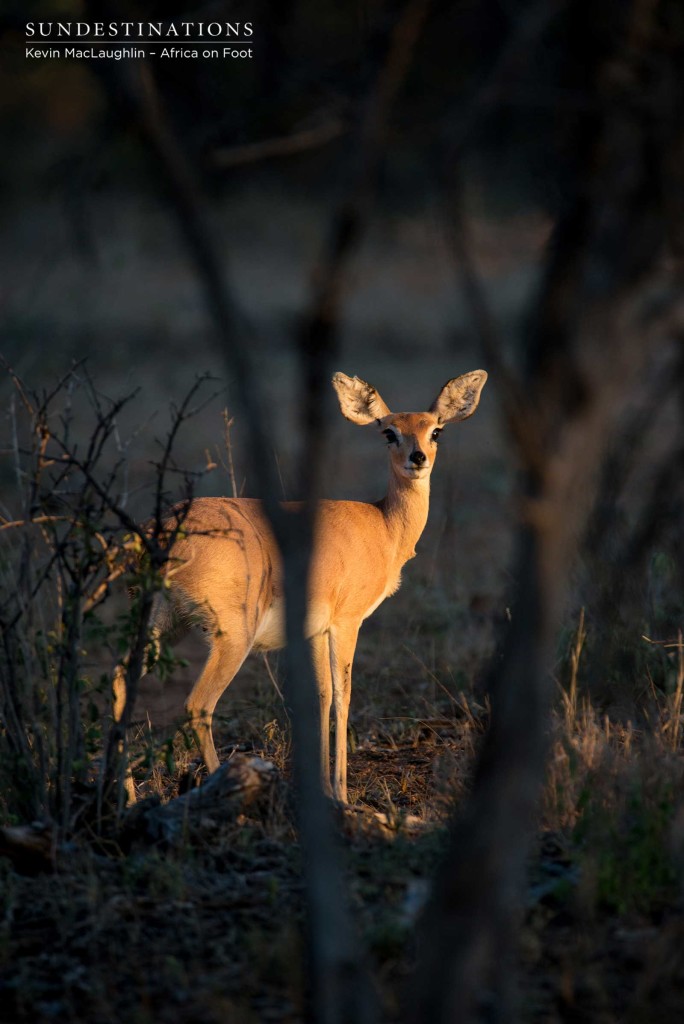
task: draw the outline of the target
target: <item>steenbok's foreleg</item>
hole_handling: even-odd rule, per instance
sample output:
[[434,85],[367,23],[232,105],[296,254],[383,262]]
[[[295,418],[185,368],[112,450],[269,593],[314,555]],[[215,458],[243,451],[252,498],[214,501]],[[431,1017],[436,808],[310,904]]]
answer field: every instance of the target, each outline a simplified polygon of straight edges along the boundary
[[197,736],[202,757],[210,773],[216,771],[219,766],[211,729],[213,712],[219,699],[236,674],[246,658],[251,648],[251,639],[221,636],[213,637],[211,650],[202,673],[196,682],[186,702],[186,710],[190,717],[191,725]]
[[331,662],[335,711],[335,748],[334,795],[340,801],[347,802],[347,728],[352,679],[352,666],[360,623],[341,623],[331,628],[330,637]]
[[319,703],[320,761],[321,783],[324,792],[328,795],[332,795],[330,780],[330,756],[329,747],[330,725],[330,713],[333,689],[331,667],[329,635],[326,633],[313,637],[311,641],[311,650],[316,679]]

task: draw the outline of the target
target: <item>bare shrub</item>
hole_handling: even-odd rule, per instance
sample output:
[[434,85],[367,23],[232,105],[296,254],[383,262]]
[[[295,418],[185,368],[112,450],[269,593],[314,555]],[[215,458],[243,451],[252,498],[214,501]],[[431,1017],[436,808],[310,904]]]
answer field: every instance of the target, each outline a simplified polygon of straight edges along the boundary
[[[36,819],[54,822],[67,833],[96,808],[98,821],[114,795],[122,807],[128,725],[135,698],[135,683],[148,653],[148,626],[154,598],[162,587],[167,550],[182,526],[199,472],[180,468],[175,462],[174,445],[180,428],[197,411],[192,406],[206,378],[198,379],[179,408],[173,410],[171,427],[151,470],[148,494],[153,514],[142,527],[130,511],[129,444],[119,436],[119,416],[134,394],[114,402],[101,396],[83,366],[76,366],[47,393],[36,395],[8,368],[14,388],[8,419],[10,439],[3,452],[14,468],[14,490],[0,510],[0,763],[5,779],[0,814],[8,822]],[[108,713],[111,663],[128,649],[126,710],[121,722],[112,724]],[[104,604],[113,582],[123,577],[133,597],[126,613],[114,618]],[[166,505],[183,498],[171,527],[164,517]]]

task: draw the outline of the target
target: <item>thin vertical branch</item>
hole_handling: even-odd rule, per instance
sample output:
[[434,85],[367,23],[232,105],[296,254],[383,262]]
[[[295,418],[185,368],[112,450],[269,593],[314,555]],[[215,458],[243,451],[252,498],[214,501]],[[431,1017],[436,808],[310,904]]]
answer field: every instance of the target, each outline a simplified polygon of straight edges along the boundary
[[[298,808],[308,904],[315,1015],[323,1023],[370,1020],[372,1004],[351,922],[339,884],[340,871],[331,814],[316,772],[310,769],[317,755],[318,712],[312,664],[303,633],[306,610],[308,568],[314,511],[324,459],[325,420],[323,395],[327,393],[330,359],[334,349],[343,273],[368,218],[369,204],[384,147],[388,114],[405,75],[428,8],[428,0],[410,0],[391,27],[359,132],[358,163],[349,191],[333,217],[329,240],[314,272],[312,307],[304,320],[299,347],[303,363],[302,407],[304,424],[300,482],[306,503],[304,515],[294,517],[284,514],[277,499],[278,492],[260,398],[247,353],[251,330],[226,284],[222,258],[198,196],[191,167],[171,129],[151,72],[143,63],[136,70],[100,68],[111,89],[137,123],[162,175],[174,214],[212,315],[219,344],[235,384],[235,394],[252,437],[257,488],[282,553],[285,583],[288,697],[293,713],[295,779],[299,795]],[[89,6],[95,12],[107,12],[111,5],[93,0]]]
[[231,491],[234,498],[238,498],[238,491],[236,481],[234,465],[232,443],[230,431],[234,423],[234,418],[228,416],[228,411],[226,407],[223,411],[224,429],[224,439],[228,462],[228,473],[231,486]]
[[[668,341],[666,319],[644,323],[648,284],[657,270],[666,235],[661,175],[669,173],[656,159],[644,159],[651,133],[649,100],[658,94],[651,76],[656,65],[669,77],[674,51],[653,61],[660,42],[653,26],[628,48],[625,42],[639,4],[627,10],[613,4],[609,32],[594,41],[591,81],[595,91],[577,148],[574,184],[550,247],[540,296],[531,317],[524,405],[516,412],[522,421],[513,436],[526,473],[517,548],[516,591],[511,624],[501,660],[491,670],[492,718],[477,764],[471,799],[453,824],[451,841],[422,922],[420,963],[408,1018],[414,1024],[478,1020],[478,1002],[486,989],[494,1001],[494,1019],[509,1020],[512,1014],[512,954],[525,861],[543,773],[553,650],[573,560],[590,512],[598,471],[619,410],[654,346]],[[680,83],[667,114],[675,148],[680,144],[684,93]],[[587,4],[573,13],[581,30],[568,36],[584,46],[592,18]]]

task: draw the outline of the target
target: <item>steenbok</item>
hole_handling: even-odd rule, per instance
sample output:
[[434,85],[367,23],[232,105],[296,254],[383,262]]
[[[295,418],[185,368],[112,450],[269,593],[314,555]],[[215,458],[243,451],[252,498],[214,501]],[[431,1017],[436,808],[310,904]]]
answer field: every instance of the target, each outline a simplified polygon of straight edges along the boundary
[[[375,503],[321,500],[317,509],[305,628],[311,643],[320,710],[320,769],[323,788],[341,801],[347,800],[347,723],[350,700],[352,666],[360,625],[399,587],[402,567],[412,557],[428,518],[430,478],[442,429],[448,424],[468,418],[477,407],[488,374],[479,369],[448,381],[427,412],[393,414],[371,384],[336,372],[332,380],[343,415],[358,426],[374,423],[386,441],[389,459],[389,481],[386,496]],[[166,591],[157,597],[152,619],[153,650],[164,635],[175,639],[189,628],[198,626],[209,647],[208,659],[185,704],[210,773],[219,766],[210,726],[215,706],[250,652],[280,649],[285,643],[283,585],[280,555],[260,501],[246,498],[202,498],[193,501],[169,555]],[[114,678],[115,718],[120,719],[126,700],[125,666],[119,665]],[[331,791],[329,756],[330,707],[333,701],[336,715],[334,780]]]

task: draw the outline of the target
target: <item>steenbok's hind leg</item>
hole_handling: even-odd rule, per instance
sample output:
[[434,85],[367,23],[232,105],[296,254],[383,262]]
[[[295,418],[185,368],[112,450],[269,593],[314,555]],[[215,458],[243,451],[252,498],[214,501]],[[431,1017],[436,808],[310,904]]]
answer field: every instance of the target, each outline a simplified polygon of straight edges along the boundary
[[211,729],[212,717],[217,702],[240,668],[251,648],[251,641],[245,638],[237,639],[233,637],[218,636],[213,638],[211,651],[201,675],[196,682],[186,702],[186,710],[190,716],[191,724],[197,736],[203,759],[210,773],[215,771],[219,766]]
[[116,665],[112,682],[113,700],[113,716],[115,722],[120,722],[123,716],[127,698],[126,679],[126,668],[125,663],[121,662]]
[[[113,718],[117,722],[122,720],[127,701],[127,691],[126,680],[130,658],[130,651],[116,666],[112,682],[113,700]],[[158,625],[154,625],[150,630],[150,638],[145,650],[140,674],[135,682],[139,682],[142,677],[146,675],[151,666],[157,661],[162,631]],[[129,721],[132,716],[133,707],[130,714]]]
[[[113,718],[116,723],[122,722],[128,698],[126,681],[130,656],[130,652],[116,665],[112,682],[113,700]],[[145,652],[141,677],[146,674],[148,665],[157,657],[161,632],[159,628],[154,627],[151,632],[151,638]],[[135,803],[136,799],[135,788],[130,768],[127,764],[126,769],[125,787],[129,804]],[[123,754],[123,743],[119,743],[119,753]],[[132,707],[129,723],[133,712]]]

